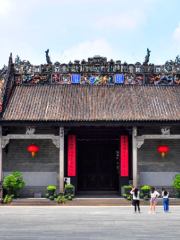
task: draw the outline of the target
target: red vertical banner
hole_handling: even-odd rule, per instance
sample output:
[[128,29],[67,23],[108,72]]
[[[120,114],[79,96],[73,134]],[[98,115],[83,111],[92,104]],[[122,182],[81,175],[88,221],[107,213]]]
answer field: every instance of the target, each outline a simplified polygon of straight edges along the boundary
[[123,135],[122,137],[121,135],[121,169],[120,171],[121,177],[128,177],[129,175],[129,157],[128,136]]
[[68,138],[68,176],[76,176],[76,136],[74,135],[69,135]]

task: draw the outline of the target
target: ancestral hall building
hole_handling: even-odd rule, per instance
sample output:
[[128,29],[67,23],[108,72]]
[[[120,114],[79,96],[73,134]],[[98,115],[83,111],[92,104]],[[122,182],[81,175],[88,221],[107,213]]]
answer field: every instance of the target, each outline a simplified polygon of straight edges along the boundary
[[[172,184],[173,178],[180,170],[180,57],[176,57],[175,61],[171,60],[162,65],[149,64],[149,52],[144,63],[129,64],[125,62],[109,60],[99,56],[80,61],[76,60],[67,64],[56,63],[52,64],[46,50],[47,64],[33,65],[28,61],[23,61],[17,56],[14,63],[11,54],[7,65],[0,72],[0,92],[1,96],[0,109],[0,173],[1,191],[3,178],[11,172],[16,171],[22,172],[26,183],[21,192],[21,196],[33,196],[37,191],[45,195],[47,185],[55,185],[62,193],[64,186],[64,177],[70,177],[77,193],[81,194],[91,192],[103,193],[117,192],[121,195],[123,186],[133,182],[134,186],[150,185],[158,188],[167,187],[172,194]],[[33,158],[26,148],[32,144],[36,144],[40,148]],[[157,149],[162,144],[168,145],[169,150],[163,159]]]

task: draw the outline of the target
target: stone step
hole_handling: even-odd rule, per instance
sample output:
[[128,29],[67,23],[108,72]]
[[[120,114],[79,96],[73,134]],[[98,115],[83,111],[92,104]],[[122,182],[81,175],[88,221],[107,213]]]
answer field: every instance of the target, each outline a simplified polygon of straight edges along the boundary
[[[67,206],[131,206],[132,203],[133,202],[122,198],[76,198],[72,200],[73,201],[67,199],[66,203],[64,204]],[[54,205],[59,206],[63,206],[65,205],[57,204],[55,200],[51,200],[43,198],[22,198],[20,199],[13,199],[10,205],[17,206],[50,206]],[[180,205],[180,199],[172,198],[169,199],[169,204],[172,205]],[[149,206],[150,204],[149,200],[147,200],[141,199],[140,204],[142,206]],[[163,199],[158,199],[158,201],[157,205],[163,205],[162,200]]]

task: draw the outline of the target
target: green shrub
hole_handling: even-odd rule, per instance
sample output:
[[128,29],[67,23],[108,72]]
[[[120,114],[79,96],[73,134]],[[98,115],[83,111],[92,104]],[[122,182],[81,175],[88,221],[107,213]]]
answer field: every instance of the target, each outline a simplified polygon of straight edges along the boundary
[[73,198],[70,196],[67,198],[71,200]]
[[65,185],[65,188],[68,189],[73,189],[75,187],[71,184],[67,184],[69,185]]
[[152,188],[149,186],[144,186],[140,189],[143,190],[150,190]]
[[14,172],[11,174],[5,177],[4,180],[3,187],[7,190],[11,192],[14,190],[15,191],[19,190],[24,186],[25,182],[23,179],[23,175],[21,174],[17,171],[15,172]]
[[47,190],[56,190],[56,187],[54,186],[49,186],[48,185]]
[[147,195],[143,198],[147,198],[146,199],[150,197]]
[[180,190],[180,173],[174,177],[173,188],[174,186],[175,191],[179,192]]
[[63,196],[66,198],[68,198],[68,195]]
[[54,197],[54,196],[51,195],[49,198],[50,199],[52,199],[53,201]]
[[47,199],[49,196],[48,192],[46,195]]
[[123,197],[127,197],[127,194],[123,194]]
[[175,196],[179,196],[179,193],[175,193]]
[[141,192],[140,197],[143,197],[145,195],[142,193]]
[[133,199],[132,198],[132,196],[130,195],[126,198],[129,200]]
[[7,200],[7,202],[11,202],[12,200],[11,196],[9,196]]
[[57,194],[54,194],[54,198],[57,198]]
[[16,194],[16,197],[19,198],[20,196],[20,194]]
[[125,186],[122,188],[129,190],[133,189],[132,188],[132,186]]

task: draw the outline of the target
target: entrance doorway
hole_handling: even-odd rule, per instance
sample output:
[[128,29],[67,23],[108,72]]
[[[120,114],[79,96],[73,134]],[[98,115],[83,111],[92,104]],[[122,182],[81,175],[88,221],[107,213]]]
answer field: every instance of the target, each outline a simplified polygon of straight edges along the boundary
[[77,178],[78,184],[78,191],[117,191],[119,187],[119,176],[118,172],[119,156],[119,139],[113,138],[105,138],[101,139],[91,138],[86,139],[80,138],[82,139],[78,139],[78,149],[77,168],[78,180]]

